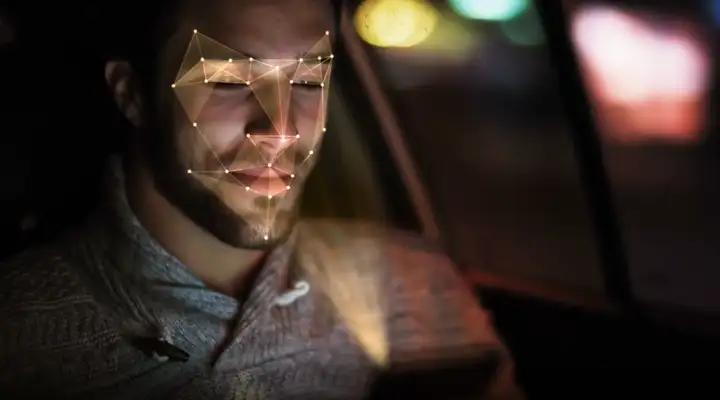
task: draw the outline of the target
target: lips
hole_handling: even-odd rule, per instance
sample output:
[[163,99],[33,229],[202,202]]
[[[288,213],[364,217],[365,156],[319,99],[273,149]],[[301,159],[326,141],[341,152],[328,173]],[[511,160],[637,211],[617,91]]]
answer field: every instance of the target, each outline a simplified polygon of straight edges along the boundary
[[240,182],[254,192],[266,196],[275,196],[283,193],[288,190],[292,178],[291,174],[276,169],[271,167],[263,167],[259,168],[253,168],[233,171],[229,172]]

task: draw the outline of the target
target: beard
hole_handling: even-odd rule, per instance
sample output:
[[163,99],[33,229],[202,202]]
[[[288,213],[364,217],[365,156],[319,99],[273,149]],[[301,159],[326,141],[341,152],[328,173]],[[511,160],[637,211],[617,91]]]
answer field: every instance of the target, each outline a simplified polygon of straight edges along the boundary
[[[279,210],[271,226],[265,226],[242,217],[223,202],[218,196],[190,174],[184,172],[192,167],[182,163],[178,144],[173,135],[161,130],[156,130],[147,136],[149,140],[145,160],[150,170],[156,190],[167,200],[194,223],[219,240],[233,247],[249,249],[269,249],[284,241],[290,233],[298,218],[298,207],[294,206],[289,210]],[[258,209],[273,206],[263,197],[257,197],[254,202]]]

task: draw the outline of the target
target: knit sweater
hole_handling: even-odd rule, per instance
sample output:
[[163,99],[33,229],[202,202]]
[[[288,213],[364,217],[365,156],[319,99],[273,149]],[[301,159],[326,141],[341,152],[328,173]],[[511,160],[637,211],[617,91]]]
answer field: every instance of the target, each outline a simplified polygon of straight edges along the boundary
[[[379,372],[319,291],[293,273],[293,239],[274,249],[267,257],[247,297],[242,301],[210,290],[155,241],[134,216],[125,199],[121,183],[117,182],[112,200],[83,227],[42,248],[31,249],[0,266],[0,319],[0,398],[166,399],[362,399]],[[430,354],[442,354],[444,350],[472,346],[501,351],[503,364],[487,397],[515,398],[510,359],[494,333],[488,317],[445,256],[411,235],[388,232],[383,239],[386,257],[383,267],[388,275],[386,320],[392,365]]]

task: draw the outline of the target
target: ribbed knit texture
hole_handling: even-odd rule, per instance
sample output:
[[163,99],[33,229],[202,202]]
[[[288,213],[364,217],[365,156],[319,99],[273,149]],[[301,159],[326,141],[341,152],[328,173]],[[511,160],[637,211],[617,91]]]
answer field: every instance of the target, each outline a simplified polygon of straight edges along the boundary
[[[0,335],[0,398],[22,397],[122,399],[361,399],[377,372],[324,298],[315,288],[286,306],[278,306],[275,301],[291,283],[293,238],[270,253],[244,303],[209,289],[155,242],[132,214],[124,195],[121,174],[108,182],[115,189],[111,200],[83,229],[69,234],[51,245],[29,251],[0,266],[0,316],[3,326]],[[388,272],[388,328],[392,362],[398,363],[438,356],[443,350],[471,344],[503,349],[493,332],[487,317],[446,258],[408,235],[392,234],[385,240]],[[190,354],[186,362],[170,360],[136,344],[142,338],[160,339]],[[501,386],[513,387],[510,379]]]

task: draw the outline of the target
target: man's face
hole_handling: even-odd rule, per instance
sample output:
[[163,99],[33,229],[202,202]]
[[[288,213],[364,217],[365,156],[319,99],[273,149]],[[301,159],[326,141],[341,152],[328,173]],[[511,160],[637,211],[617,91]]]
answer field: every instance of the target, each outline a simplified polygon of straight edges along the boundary
[[289,230],[295,217],[300,191],[315,162],[325,128],[329,83],[333,58],[330,38],[333,22],[329,4],[321,0],[222,0],[212,2],[198,23],[184,26],[162,57],[159,93],[159,138],[157,152],[164,155],[151,162],[158,189],[195,222],[225,242],[239,247],[261,247],[272,244]]
[[14,42],[15,37],[14,32],[15,34],[14,28],[12,22],[8,16],[4,13],[0,12],[0,46],[8,45]]

